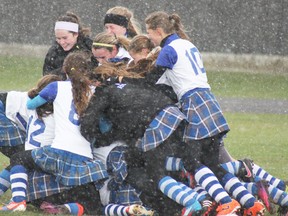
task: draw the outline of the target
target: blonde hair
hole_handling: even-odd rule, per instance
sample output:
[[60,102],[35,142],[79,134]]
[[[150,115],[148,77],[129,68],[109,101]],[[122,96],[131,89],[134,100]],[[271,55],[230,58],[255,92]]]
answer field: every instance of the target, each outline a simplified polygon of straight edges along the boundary
[[106,80],[111,77],[119,77],[124,76],[122,77],[137,78],[143,78],[142,76],[137,73],[132,72],[128,72],[126,69],[127,65],[126,64],[122,62],[115,63],[107,62],[106,62],[101,65],[95,68],[94,71],[95,74],[101,77],[102,80]]
[[175,13],[171,15],[170,15],[165,12],[161,11],[157,11],[150,14],[149,14],[145,20],[145,24],[147,25],[149,29],[155,30],[158,28],[162,28],[165,33],[168,34],[170,34],[177,33],[181,39],[191,40],[185,32],[183,24],[181,23],[181,19],[179,15]]
[[127,36],[131,38],[139,34],[141,34],[141,28],[139,23],[134,17],[134,16],[133,12],[128,9],[128,8],[120,6],[116,6],[114,7],[109,9],[106,13],[107,14],[113,14],[120,15],[126,17],[128,21],[127,32]]
[[98,34],[97,34],[94,39],[93,42],[93,48],[96,49],[105,48],[109,50],[110,52],[113,50],[113,46],[107,46],[110,45],[115,45],[117,48],[122,47],[127,50],[130,43],[130,40],[127,38],[123,36],[118,36],[112,35],[106,32],[102,32]]

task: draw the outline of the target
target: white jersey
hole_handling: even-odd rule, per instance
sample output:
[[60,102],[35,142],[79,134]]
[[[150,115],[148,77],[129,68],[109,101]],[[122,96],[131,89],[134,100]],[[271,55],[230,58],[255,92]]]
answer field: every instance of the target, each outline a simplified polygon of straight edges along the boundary
[[165,66],[167,63],[167,59],[164,58],[172,52],[174,53],[170,57],[171,61],[169,64],[173,64],[170,70],[169,67],[156,83],[170,85],[173,89],[177,96],[179,101],[187,91],[197,88],[210,88],[207,78],[206,74],[200,54],[198,50],[190,41],[182,39],[177,39],[172,41],[162,49],[158,57],[157,61],[161,66]]
[[6,104],[6,108],[5,113],[7,117],[8,118],[19,126],[19,128],[23,130],[24,131],[26,131],[27,124],[29,116],[28,114],[28,110],[26,106],[27,101],[29,97],[28,96],[27,92],[11,91],[7,93]]
[[29,110],[29,119],[26,133],[27,135],[25,143],[25,150],[30,150],[48,145],[51,145],[54,139],[55,135],[55,124],[53,114],[48,115],[47,117],[43,117],[42,119],[39,119],[36,110]]
[[[54,112],[55,126],[55,138],[52,143],[52,147],[70,152],[90,158],[93,158],[92,154],[92,150],[89,142],[81,135],[80,130],[80,126],[79,117],[76,111],[73,101],[72,86],[70,81],[60,81],[51,83],[44,88],[39,94],[40,96],[48,101],[53,101]],[[57,89],[57,92],[54,90]]]

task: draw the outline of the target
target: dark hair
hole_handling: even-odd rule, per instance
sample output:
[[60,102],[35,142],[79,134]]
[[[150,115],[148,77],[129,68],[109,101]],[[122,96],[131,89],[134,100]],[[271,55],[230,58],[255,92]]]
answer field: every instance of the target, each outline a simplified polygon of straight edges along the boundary
[[[39,92],[50,83],[56,81],[60,81],[61,79],[59,76],[50,74],[42,77],[37,83],[36,87],[33,88],[28,91],[28,96],[32,99],[37,96],[38,96]],[[46,103],[36,108],[36,112],[38,116],[39,119],[41,119],[53,113],[53,104],[51,103]]]
[[91,35],[91,29],[88,27],[84,27],[81,22],[80,17],[78,16],[74,13],[70,11],[67,11],[65,15],[60,16],[57,20],[58,21],[62,21],[76,23],[79,25],[79,37],[86,37]]

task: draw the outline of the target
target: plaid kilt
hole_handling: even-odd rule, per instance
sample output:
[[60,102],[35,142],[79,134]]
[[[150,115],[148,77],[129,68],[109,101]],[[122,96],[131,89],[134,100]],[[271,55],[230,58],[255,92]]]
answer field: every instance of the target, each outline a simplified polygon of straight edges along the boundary
[[138,191],[127,183],[125,182],[119,186],[118,190],[111,191],[110,198],[110,203],[125,205],[139,204],[142,205],[142,202],[140,198],[141,193],[142,192]]
[[56,176],[56,181],[66,186],[81,185],[91,182],[95,182],[101,180],[106,179],[108,176],[105,166],[100,160],[80,160],[78,155],[65,151],[53,148],[50,146],[46,146],[32,150],[32,156],[35,162],[43,171]]
[[182,111],[186,117],[188,123],[185,129],[183,138],[185,142],[189,140],[197,140],[206,138],[214,136],[222,132],[227,132],[230,130],[225,118],[224,117],[219,104],[214,96],[209,89],[196,89],[187,92],[181,99]]
[[49,196],[58,193],[62,192],[62,191],[70,189],[72,187],[65,186],[56,181],[56,176],[41,172],[34,171],[28,173],[27,196],[27,201],[31,201]]
[[0,147],[7,146],[11,147],[19,145],[24,145],[26,136],[26,132],[22,130],[15,124],[9,119],[6,116],[3,112],[0,112]]
[[127,147],[125,146],[117,146],[111,150],[107,158],[107,168],[108,172],[111,172],[115,182],[120,184],[124,181],[128,174],[127,166],[127,162],[125,160],[125,152],[127,149]]
[[142,138],[141,138],[136,142],[136,146],[142,151],[145,152],[155,148],[165,141],[177,128],[183,119],[186,119],[184,114],[180,111],[178,107],[174,106],[169,106],[164,109],[160,112],[158,114],[152,121],[149,125],[144,134]]

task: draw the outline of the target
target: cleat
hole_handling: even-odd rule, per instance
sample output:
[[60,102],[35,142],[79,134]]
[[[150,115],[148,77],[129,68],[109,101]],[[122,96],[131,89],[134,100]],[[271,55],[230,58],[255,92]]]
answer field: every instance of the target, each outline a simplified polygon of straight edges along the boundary
[[240,160],[238,160],[242,162],[242,166],[241,166],[237,175],[237,177],[241,179],[245,182],[254,182],[253,165],[254,167],[253,161],[250,159],[244,158],[246,159]]
[[217,214],[216,210],[218,205],[217,204],[215,201],[211,201],[211,200],[206,199],[201,202],[202,206],[202,216],[208,216],[215,215]]
[[239,212],[241,207],[239,203],[236,200],[232,199],[233,200],[229,203],[222,204],[218,206],[216,210],[217,212],[217,216],[236,216],[238,212]]
[[264,216],[265,212],[265,208],[264,204],[260,201],[255,201],[254,205],[248,209],[244,209],[244,212],[243,216]]
[[279,206],[277,213],[278,213],[278,216],[288,216],[288,206]]
[[148,209],[145,207],[141,205],[135,204],[132,205],[128,206],[127,211],[126,209],[126,213],[130,214],[128,215],[130,216],[154,216],[158,215],[153,211],[155,210]]
[[[69,209],[64,205],[55,205],[51,203],[45,202],[45,201],[41,204],[40,209],[44,211],[44,213],[48,214],[61,215],[71,215],[71,213]],[[84,210],[83,206],[78,203],[77,202],[78,210],[77,216],[82,216],[84,214]]]
[[16,202],[12,201],[8,204],[4,206],[0,207],[0,211],[9,211],[13,212],[18,211],[26,211],[26,202],[25,200],[21,202]]
[[257,192],[258,199],[260,199],[263,203],[267,210],[270,214],[274,214],[276,212],[275,209],[276,209],[274,204],[272,202],[269,196],[268,188],[268,184],[265,180],[261,180],[257,182],[256,181],[256,185],[258,189],[258,194]]
[[201,204],[197,201],[196,200],[193,204],[184,208],[183,209],[181,213],[181,216],[193,216],[191,215],[195,216],[202,215],[202,211],[201,211],[202,209]]

